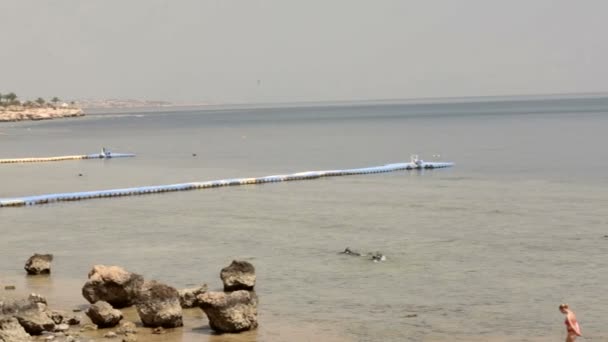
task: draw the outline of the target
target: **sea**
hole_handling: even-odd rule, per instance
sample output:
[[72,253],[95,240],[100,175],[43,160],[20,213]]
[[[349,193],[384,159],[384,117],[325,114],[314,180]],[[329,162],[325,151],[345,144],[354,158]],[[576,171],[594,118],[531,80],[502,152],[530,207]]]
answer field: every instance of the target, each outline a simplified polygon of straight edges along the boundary
[[[321,179],[70,202],[14,208],[0,208],[0,295],[37,292],[47,296],[50,308],[87,308],[80,290],[93,264],[115,265],[181,289],[207,283],[211,290],[221,290],[220,270],[236,259],[250,261],[256,269],[259,304],[259,329],[234,336],[213,334],[201,309],[185,310],[185,326],[163,335],[139,335],[144,341],[555,341],[565,338],[564,318],[557,306],[567,302],[577,315],[586,340],[608,341],[608,96],[571,97],[451,98],[434,101],[384,101],[191,107],[93,111],[83,118],[0,124],[0,158],[38,157],[96,153],[103,147],[115,152],[138,154],[133,158],[0,165],[0,198],[271,175],[314,170],[358,168],[408,161],[413,153],[428,161],[454,161],[453,168],[325,178]],[[26,277],[22,265],[33,252],[54,254],[51,277]],[[387,257],[382,263],[339,253],[347,247],[364,253],[380,252]],[[16,291],[3,290],[6,284],[16,285]],[[139,322],[131,308],[126,315]]]

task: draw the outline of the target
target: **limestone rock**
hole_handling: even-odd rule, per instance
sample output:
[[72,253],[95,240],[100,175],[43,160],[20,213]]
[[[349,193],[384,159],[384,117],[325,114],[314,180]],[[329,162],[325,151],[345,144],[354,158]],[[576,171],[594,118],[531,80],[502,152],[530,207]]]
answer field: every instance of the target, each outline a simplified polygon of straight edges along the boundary
[[120,326],[117,330],[117,334],[122,335],[135,334],[137,333],[137,329],[135,323],[128,321],[121,321]]
[[257,309],[258,299],[255,292],[241,290],[227,293],[223,292],[208,292],[198,297],[199,305],[208,317],[210,327],[217,332],[224,332],[233,333],[242,331],[255,329],[258,325],[257,318]]
[[149,327],[158,327],[171,328],[183,326],[182,315],[182,308],[180,304],[180,299],[178,291],[172,287],[155,281],[146,281],[140,291],[136,306],[138,314],[144,326]]
[[67,319],[64,315],[64,319],[63,322],[68,324],[69,325],[79,325],[80,323],[81,322],[79,317],[70,315],[71,316],[67,316]]
[[114,332],[110,331],[111,332],[107,332],[104,336],[106,338],[115,338],[119,336]]
[[112,327],[116,326],[123,317],[122,313],[118,310],[114,309],[110,304],[104,301],[98,301],[89,308],[85,313],[91,320],[95,324],[99,327],[103,328]]
[[0,314],[14,315],[21,312],[25,312],[31,310],[39,310],[38,303],[33,302],[27,299],[8,299],[6,300],[0,301]]
[[20,312],[15,315],[21,325],[30,335],[40,335],[44,331],[54,331],[55,325],[52,319],[48,317],[46,313],[36,309],[32,309],[26,311]]
[[224,284],[224,291],[230,292],[231,291],[245,290],[252,291],[255,285],[256,278],[254,265],[246,261],[241,261],[233,260],[232,264],[221,270],[220,276]]
[[64,332],[68,330],[69,330],[70,326],[67,324],[63,323],[55,326],[55,331],[58,332]]
[[136,342],[137,340],[137,339],[136,335],[129,333],[122,338],[122,342]]
[[32,338],[24,329],[19,323],[17,319],[13,317],[0,317],[0,341],[7,342],[23,342],[32,341]]
[[197,296],[207,292],[208,288],[207,284],[204,284],[199,287],[193,288],[188,288],[180,290],[179,289],[180,305],[184,308],[192,308],[198,306],[196,300]]
[[35,303],[42,303],[46,305],[47,303],[47,301],[45,297],[39,294],[33,293],[31,293],[28,298],[29,301]]
[[71,314],[64,311],[56,310],[47,310],[46,312],[49,317],[56,323],[54,324],[61,324],[76,325],[80,324],[80,319],[76,316]]
[[80,332],[93,331],[97,330],[98,328],[99,327],[95,324],[91,323],[86,323],[81,327]]
[[157,327],[152,330],[152,334],[164,334],[167,332],[161,327]]
[[51,263],[53,259],[53,254],[38,254],[36,253],[27,260],[24,268],[27,272],[30,275],[45,274],[49,274],[51,271]]
[[89,273],[89,279],[83,287],[82,294],[91,304],[101,300],[109,303],[114,307],[121,308],[133,305],[137,296],[137,294],[144,281],[142,276],[134,273],[129,272],[118,266],[113,266],[95,265]]

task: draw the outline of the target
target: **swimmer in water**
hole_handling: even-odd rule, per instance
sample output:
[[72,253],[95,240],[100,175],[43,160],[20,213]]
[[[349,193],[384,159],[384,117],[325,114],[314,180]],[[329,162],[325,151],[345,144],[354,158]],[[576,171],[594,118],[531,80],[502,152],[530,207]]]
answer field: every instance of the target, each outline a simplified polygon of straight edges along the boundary
[[342,252],[340,252],[340,254],[344,254],[356,256],[361,256],[361,254],[357,252],[353,251],[348,247]]

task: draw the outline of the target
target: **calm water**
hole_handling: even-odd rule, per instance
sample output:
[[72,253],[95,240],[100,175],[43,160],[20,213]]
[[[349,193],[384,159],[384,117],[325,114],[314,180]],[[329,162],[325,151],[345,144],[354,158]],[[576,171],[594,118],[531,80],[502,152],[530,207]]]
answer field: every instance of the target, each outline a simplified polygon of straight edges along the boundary
[[[457,163],[453,169],[343,177],[306,181],[55,204],[23,208],[0,208],[0,283],[15,282],[21,287],[48,293],[61,306],[84,304],[79,290],[93,264],[114,264],[181,288],[206,281],[213,288],[220,288],[219,270],[235,258],[250,260],[257,268],[261,328],[241,337],[210,337],[203,314],[191,310],[186,328],[168,337],[178,341],[224,340],[451,341],[553,341],[564,336],[563,319],[556,306],[567,301],[578,314],[585,336],[595,340],[608,340],[606,295],[608,288],[608,172],[608,98],[525,101],[513,100],[488,103],[390,104],[361,104],[288,108],[250,108],[91,115],[82,119],[0,124],[0,158],[94,153],[104,145],[117,152],[137,152],[136,158],[0,166],[0,197],[161,184],[274,174],[310,170],[361,167],[408,160],[411,153]],[[34,252],[54,253],[53,276],[42,284],[23,277],[22,263]],[[382,251],[389,259],[382,264],[336,254],[347,246],[362,251]]]

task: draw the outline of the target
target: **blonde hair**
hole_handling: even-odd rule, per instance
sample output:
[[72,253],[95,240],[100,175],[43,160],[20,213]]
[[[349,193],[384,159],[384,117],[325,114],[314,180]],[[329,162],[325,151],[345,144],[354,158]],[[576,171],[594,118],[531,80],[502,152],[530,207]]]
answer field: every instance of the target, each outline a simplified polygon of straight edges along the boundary
[[565,310],[569,309],[569,308],[568,304],[562,303],[564,304],[560,304],[559,309],[562,310],[560,309],[565,309]]

